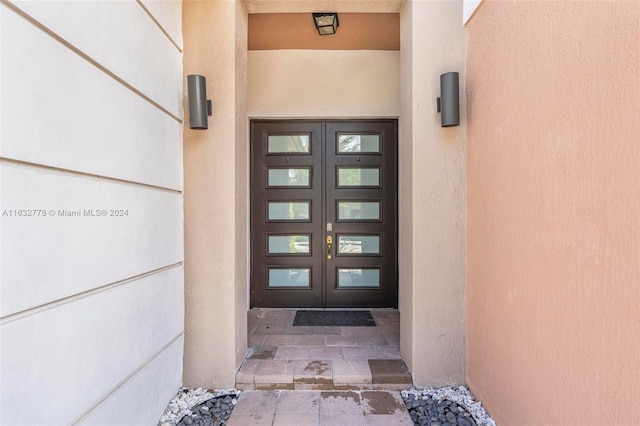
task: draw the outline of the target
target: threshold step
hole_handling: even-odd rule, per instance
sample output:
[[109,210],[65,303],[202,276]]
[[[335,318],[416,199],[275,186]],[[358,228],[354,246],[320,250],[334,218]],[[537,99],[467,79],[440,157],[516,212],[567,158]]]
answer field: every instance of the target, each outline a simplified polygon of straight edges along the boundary
[[352,360],[336,359],[322,360],[302,359],[298,360],[286,359],[263,359],[259,357],[245,360],[236,375],[236,388],[242,390],[345,390],[396,390],[409,389],[412,385],[411,375],[404,361],[400,359],[384,359]]

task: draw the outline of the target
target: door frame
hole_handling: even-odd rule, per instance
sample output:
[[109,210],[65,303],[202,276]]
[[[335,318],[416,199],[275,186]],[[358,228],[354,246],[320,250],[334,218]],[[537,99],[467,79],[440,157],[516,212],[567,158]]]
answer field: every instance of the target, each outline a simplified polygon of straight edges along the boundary
[[[390,303],[378,307],[393,308],[398,308],[400,287],[399,278],[399,190],[399,130],[397,118],[385,118],[351,119],[347,118],[335,119],[319,118],[321,119],[249,119],[249,160],[248,164],[249,180],[249,211],[248,217],[249,221],[248,292],[248,300],[250,308],[269,307],[274,306],[257,306],[253,293],[254,267],[254,228],[254,202],[253,198],[254,172],[254,124],[300,124],[321,126],[320,137],[320,150],[321,176],[319,189],[322,202],[321,215],[317,220],[322,221],[326,213],[325,200],[327,196],[327,171],[325,165],[327,161],[325,143],[327,139],[326,128],[332,125],[339,125],[344,123],[379,124],[386,126],[392,125],[392,136],[395,142],[391,144],[393,152],[384,151],[383,146],[381,144],[382,155],[393,155],[392,185],[388,189],[393,195],[393,209],[394,220],[391,225],[393,236],[393,270],[387,277],[392,276],[393,282],[391,291],[394,295],[389,298],[389,292],[385,292],[385,299],[390,298]],[[295,303],[290,306],[280,306],[293,308],[302,307],[326,307],[328,303],[326,285],[328,285],[326,260],[323,259],[321,268],[322,284],[320,306],[308,306],[302,303]],[[333,307],[365,307],[352,303],[346,302]],[[325,234],[324,229],[325,224],[321,221],[320,228],[322,229],[321,246],[324,247]],[[385,194],[382,200],[389,200],[389,195]],[[387,168],[383,168],[383,173],[388,173]],[[350,296],[347,300],[358,300]],[[386,132],[391,131],[387,127]],[[380,276],[381,282],[384,278]]]

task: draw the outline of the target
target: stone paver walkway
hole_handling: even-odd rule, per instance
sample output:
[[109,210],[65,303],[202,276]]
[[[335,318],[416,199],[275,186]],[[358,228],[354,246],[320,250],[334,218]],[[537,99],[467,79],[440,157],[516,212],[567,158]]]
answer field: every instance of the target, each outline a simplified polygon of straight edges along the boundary
[[246,391],[242,393],[226,426],[247,426],[251,425],[280,426],[350,426],[373,425],[388,426],[414,425],[398,391],[288,391]]
[[411,387],[411,376],[400,354],[399,327],[400,317],[398,311],[393,309],[372,309],[371,313],[376,323],[376,327],[323,327],[293,326],[296,311],[289,309],[253,309],[248,312],[248,355],[236,376],[236,388],[243,390],[399,390]]

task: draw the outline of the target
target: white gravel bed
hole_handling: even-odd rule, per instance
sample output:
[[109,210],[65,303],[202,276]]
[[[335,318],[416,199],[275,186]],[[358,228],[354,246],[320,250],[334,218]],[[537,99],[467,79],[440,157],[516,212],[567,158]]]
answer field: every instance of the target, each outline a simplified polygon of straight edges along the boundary
[[[191,408],[203,402],[222,395],[234,394],[239,395],[241,391],[234,389],[225,389],[211,390],[200,388],[190,388],[182,387],[174,398],[169,403],[165,411],[158,424],[160,426],[174,426],[186,415],[193,415]],[[238,401],[234,398],[233,405]]]

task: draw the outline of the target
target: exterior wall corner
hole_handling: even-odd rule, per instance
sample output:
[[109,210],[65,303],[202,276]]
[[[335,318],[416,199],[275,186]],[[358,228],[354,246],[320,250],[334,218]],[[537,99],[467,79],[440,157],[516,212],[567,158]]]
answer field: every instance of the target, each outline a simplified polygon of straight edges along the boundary
[[248,133],[246,89],[247,56],[246,11],[242,2],[207,2],[185,1],[183,7],[185,85],[187,74],[203,74],[207,79],[207,95],[213,102],[213,114],[209,119],[209,130],[190,130],[186,124],[184,131],[185,177],[185,296],[186,302],[184,380],[186,386],[215,387],[234,387],[235,374],[246,353],[247,267],[247,189]]
[[[400,209],[401,213],[400,248],[401,351],[412,372],[415,386],[430,386],[463,384],[465,376],[464,299],[465,279],[466,189],[466,120],[464,96],[465,90],[465,39],[462,21],[463,1],[440,2],[406,1],[401,12],[401,57],[402,95],[400,135],[400,164],[411,163],[400,174]],[[435,105],[439,93],[439,75],[451,71],[460,72],[460,103],[461,123],[459,127],[441,128]]]

